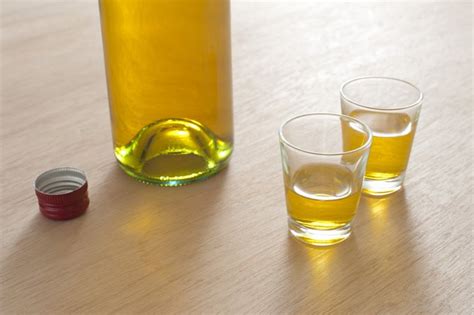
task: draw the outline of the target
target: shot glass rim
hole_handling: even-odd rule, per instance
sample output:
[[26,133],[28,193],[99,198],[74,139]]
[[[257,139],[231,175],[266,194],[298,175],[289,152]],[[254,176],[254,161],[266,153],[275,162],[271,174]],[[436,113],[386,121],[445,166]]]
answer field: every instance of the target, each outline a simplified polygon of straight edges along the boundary
[[[290,147],[298,151],[313,155],[332,156],[338,156],[343,155],[350,154],[370,148],[372,141],[372,132],[368,125],[361,121],[357,119],[347,115],[335,113],[323,112],[311,112],[313,113],[308,113],[294,116],[287,119],[280,125],[279,132],[279,138],[281,142]],[[283,128],[289,123],[294,120],[308,116],[325,116],[342,117],[360,124],[364,129],[368,136],[364,143],[360,146],[355,149],[347,151],[337,152],[332,153],[312,151],[303,149],[293,144],[287,140],[283,134]]]
[[[424,97],[423,93],[419,88],[409,81],[393,77],[385,76],[361,76],[346,81],[341,85],[340,90],[340,94],[343,99],[357,106],[372,110],[383,111],[397,111],[411,108],[420,105],[422,102]],[[403,105],[393,108],[375,107],[364,105],[355,101],[347,96],[344,92],[344,88],[351,83],[361,80],[365,80],[368,79],[379,79],[396,81],[401,82],[410,86],[416,90],[418,94],[418,99],[414,102],[408,105]]]

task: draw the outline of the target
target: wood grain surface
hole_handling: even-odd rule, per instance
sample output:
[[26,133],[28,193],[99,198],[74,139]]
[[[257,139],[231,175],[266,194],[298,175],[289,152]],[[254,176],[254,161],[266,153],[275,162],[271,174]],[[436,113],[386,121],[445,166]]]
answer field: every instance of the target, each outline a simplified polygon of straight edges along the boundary
[[[472,3],[424,3],[252,2],[232,3],[234,102],[236,145],[231,164],[225,171],[207,181],[180,188],[162,188],[140,184],[122,173],[113,158],[97,1],[15,1],[2,1],[1,67],[1,287],[0,314],[31,313],[55,314],[148,313],[351,313],[366,314],[377,313],[472,313],[473,150],[472,131]],[[277,131],[279,124],[289,116],[312,111],[339,111],[338,89],[342,82],[357,75],[388,75],[406,79],[418,85],[426,94],[404,190],[386,198],[362,198],[351,238],[334,248],[310,248],[288,237]],[[56,222],[45,219],[38,212],[32,182],[41,171],[60,166],[75,166],[87,171],[91,204],[87,214],[69,222]]]

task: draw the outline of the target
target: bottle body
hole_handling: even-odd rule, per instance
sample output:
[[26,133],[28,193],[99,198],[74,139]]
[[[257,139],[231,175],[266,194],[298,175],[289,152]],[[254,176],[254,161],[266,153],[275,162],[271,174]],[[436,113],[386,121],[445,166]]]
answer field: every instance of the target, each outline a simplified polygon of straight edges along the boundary
[[102,31],[115,156],[123,169],[130,175],[143,181],[168,186],[180,185],[205,178],[217,172],[225,166],[232,151],[233,137],[229,0],[179,0],[175,1],[161,0],[100,0]]

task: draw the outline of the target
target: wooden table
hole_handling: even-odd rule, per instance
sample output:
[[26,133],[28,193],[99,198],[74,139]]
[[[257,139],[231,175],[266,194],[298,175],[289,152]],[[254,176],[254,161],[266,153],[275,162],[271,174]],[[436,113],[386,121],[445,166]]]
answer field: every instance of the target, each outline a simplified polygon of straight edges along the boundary
[[[143,185],[121,173],[113,158],[97,4],[93,1],[26,1],[8,0],[2,2],[1,199],[1,313],[143,313],[317,313],[472,313],[472,193],[473,189],[472,94],[472,3],[405,3],[363,4],[284,2],[233,2],[233,66],[236,145],[230,167],[208,181],[179,188],[163,188]],[[351,239],[333,248],[310,248],[288,237],[277,134],[278,125],[288,116],[311,111],[339,111],[338,87],[346,79],[367,74],[391,75],[411,80],[423,90],[426,96],[404,190],[387,198],[362,198]],[[87,214],[70,222],[53,222],[39,215],[32,182],[40,172],[63,165],[83,168],[89,177],[91,205]]]

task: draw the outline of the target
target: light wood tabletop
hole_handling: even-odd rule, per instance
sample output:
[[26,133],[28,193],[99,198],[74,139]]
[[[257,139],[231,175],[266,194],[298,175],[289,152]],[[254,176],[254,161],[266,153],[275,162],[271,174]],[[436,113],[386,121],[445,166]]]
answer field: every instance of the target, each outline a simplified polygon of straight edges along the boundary
[[[473,174],[472,3],[418,3],[258,2],[237,1],[232,3],[232,26],[235,138],[235,149],[229,168],[208,180],[179,188],[162,188],[139,183],[121,172],[113,155],[97,1],[30,1],[2,0],[1,69],[1,277],[0,314],[31,313],[58,314],[141,313],[343,313],[472,313],[472,209]],[[418,85],[426,95],[403,191],[384,198],[362,197],[352,235],[345,243],[328,248],[312,248],[288,237],[277,129],[291,115],[319,111],[339,112],[339,87],[343,81],[358,76],[375,74],[404,78]],[[39,214],[32,184],[38,173],[61,165],[82,168],[88,176],[91,203],[88,212],[79,218],[63,222],[50,221]]]

